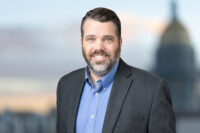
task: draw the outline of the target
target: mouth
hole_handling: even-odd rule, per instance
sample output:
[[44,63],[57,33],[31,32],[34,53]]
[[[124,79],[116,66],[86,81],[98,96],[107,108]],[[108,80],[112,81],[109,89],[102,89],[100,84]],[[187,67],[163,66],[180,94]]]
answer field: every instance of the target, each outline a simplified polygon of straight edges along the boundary
[[96,54],[98,55],[93,55],[92,58],[96,61],[105,61],[108,56],[109,55],[102,55]]

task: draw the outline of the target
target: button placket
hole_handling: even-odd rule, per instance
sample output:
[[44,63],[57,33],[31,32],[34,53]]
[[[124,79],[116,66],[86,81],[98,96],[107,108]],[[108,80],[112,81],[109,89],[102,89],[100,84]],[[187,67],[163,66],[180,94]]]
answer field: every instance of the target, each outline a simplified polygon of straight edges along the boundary
[[96,118],[96,115],[99,103],[99,94],[98,92],[94,92],[94,90],[98,90],[97,91],[99,90],[96,88],[91,88],[94,89],[92,93],[92,99],[91,104],[89,108],[89,114],[88,118],[89,116],[85,130],[85,132],[88,132],[92,130],[93,131],[94,131]]

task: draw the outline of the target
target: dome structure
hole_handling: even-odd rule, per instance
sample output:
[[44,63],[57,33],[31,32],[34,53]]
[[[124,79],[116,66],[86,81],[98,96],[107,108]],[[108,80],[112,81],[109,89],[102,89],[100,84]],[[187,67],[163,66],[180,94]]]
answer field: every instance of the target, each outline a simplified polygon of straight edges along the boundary
[[188,33],[185,27],[175,18],[174,18],[170,24],[168,26],[164,32],[161,38],[160,43],[161,45],[172,44],[190,44],[191,42],[190,43],[190,38]]
[[157,51],[156,60],[156,64],[154,72],[165,79],[168,83],[169,85],[173,103],[176,114],[187,113],[195,110],[194,97],[194,88],[195,74],[195,70],[194,63],[195,65],[194,52],[193,47],[192,47],[189,35],[186,29],[180,22],[178,19],[176,12],[176,4],[174,0],[171,5],[172,17],[171,21],[163,33],[160,39],[160,44]]

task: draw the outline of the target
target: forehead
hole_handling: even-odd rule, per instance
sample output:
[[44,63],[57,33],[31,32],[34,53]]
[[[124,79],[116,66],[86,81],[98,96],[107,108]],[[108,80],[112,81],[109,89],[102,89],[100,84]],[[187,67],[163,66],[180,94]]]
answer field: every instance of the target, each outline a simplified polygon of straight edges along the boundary
[[115,30],[115,26],[113,22],[112,21],[104,22],[100,22],[96,20],[92,19],[87,19],[84,24],[83,26],[84,36],[91,35],[89,34],[96,35],[111,35],[116,36]]

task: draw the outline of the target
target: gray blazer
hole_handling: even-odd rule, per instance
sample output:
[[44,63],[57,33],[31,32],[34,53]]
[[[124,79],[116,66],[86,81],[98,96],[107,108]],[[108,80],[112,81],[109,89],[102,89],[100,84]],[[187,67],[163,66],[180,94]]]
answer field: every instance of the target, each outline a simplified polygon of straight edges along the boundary
[[[175,133],[175,115],[173,111],[172,106],[169,89],[167,85],[164,80],[150,73],[130,66],[126,64],[120,59],[119,66],[115,76],[114,81],[109,100],[104,121],[102,133]],[[57,93],[57,133],[75,133],[76,119],[79,104],[84,84],[85,70],[84,68],[77,70],[72,72],[66,75],[61,78],[58,84]]]

